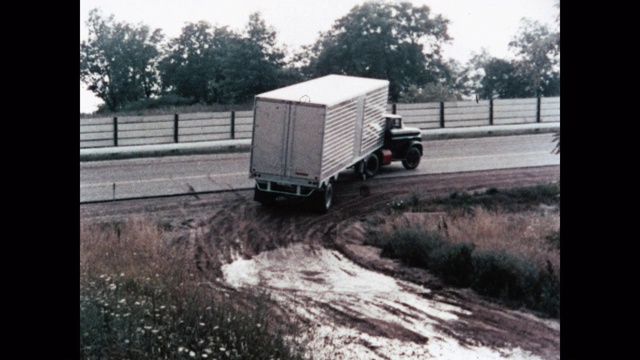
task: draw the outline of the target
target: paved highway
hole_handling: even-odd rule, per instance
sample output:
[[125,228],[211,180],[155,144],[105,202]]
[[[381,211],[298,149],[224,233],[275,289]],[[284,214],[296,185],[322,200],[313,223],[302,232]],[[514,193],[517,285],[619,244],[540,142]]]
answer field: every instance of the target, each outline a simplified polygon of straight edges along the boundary
[[[248,176],[249,162],[249,153],[241,153],[198,155],[87,162],[80,162],[80,201],[84,202],[186,193],[235,189],[252,188],[254,183]],[[433,174],[550,165],[560,165],[560,156],[551,153],[555,145],[552,139],[553,134],[541,134],[423,141],[425,152],[420,165],[415,171],[406,171],[399,162],[383,167],[377,177],[411,176],[417,174]],[[353,176],[353,171],[344,171],[344,177]]]

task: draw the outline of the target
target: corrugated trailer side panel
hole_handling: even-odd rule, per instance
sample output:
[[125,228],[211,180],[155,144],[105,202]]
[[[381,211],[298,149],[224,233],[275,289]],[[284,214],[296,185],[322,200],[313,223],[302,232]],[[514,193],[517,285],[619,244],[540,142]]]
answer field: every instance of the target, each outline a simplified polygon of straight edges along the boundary
[[362,131],[362,138],[359,155],[364,156],[368,155],[382,146],[384,142],[384,138],[385,120],[383,116],[386,111],[387,100],[388,96],[388,87],[386,87],[370,92],[366,95],[364,109],[364,115]]
[[355,98],[333,106],[327,109],[325,124],[324,140],[322,158],[322,179],[332,175],[351,165],[354,157],[355,136],[357,117],[358,100]]

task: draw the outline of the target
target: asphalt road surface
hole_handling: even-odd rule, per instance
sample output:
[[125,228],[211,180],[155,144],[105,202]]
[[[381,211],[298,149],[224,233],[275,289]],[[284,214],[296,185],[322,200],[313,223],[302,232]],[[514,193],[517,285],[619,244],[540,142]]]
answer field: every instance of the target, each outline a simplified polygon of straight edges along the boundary
[[[249,160],[249,152],[242,153],[198,155],[87,162],[80,162],[80,202],[84,202],[166,195],[185,194],[194,191],[198,192],[253,188],[254,181],[248,178]],[[560,156],[551,153],[555,145],[552,134],[535,134],[508,136],[424,141],[425,153],[418,168],[413,171],[406,171],[399,162],[381,168],[376,178],[385,178],[511,168],[556,165],[560,165]],[[352,171],[345,171],[342,175],[348,177],[353,176]]]

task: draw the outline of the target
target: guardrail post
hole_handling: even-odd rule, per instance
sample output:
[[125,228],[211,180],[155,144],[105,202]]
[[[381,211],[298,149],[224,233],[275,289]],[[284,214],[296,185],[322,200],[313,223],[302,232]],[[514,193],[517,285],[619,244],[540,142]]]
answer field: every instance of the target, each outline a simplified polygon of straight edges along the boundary
[[443,128],[445,127],[444,110],[444,102],[440,102],[440,127]]
[[397,111],[396,103],[393,103],[392,106],[392,114],[395,114],[393,115],[397,114],[396,110]]
[[537,97],[537,101],[536,118],[536,122],[539,123],[541,122],[541,97]]
[[114,117],[113,119],[114,137],[114,146],[118,147],[118,126],[117,117]]
[[493,125],[493,98],[491,98],[489,104],[489,125]]
[[231,111],[231,139],[235,139],[235,111]]
[[179,142],[178,134],[179,126],[179,116],[178,114],[174,114],[174,142],[177,143]]

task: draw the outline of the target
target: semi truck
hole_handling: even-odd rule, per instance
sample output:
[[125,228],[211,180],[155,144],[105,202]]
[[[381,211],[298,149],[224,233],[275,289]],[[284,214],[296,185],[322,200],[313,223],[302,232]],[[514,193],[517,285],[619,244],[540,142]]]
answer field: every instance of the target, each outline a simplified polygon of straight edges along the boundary
[[340,173],[351,168],[364,180],[375,176],[381,166],[400,160],[406,169],[412,170],[417,167],[423,154],[420,129],[403,126],[401,116],[386,113],[389,83],[385,80],[339,75],[329,75],[266,92],[254,97],[254,119],[250,160],[249,178],[255,179],[254,200],[265,206],[273,205],[279,196],[308,198],[315,210],[325,214],[333,204],[333,185]]

